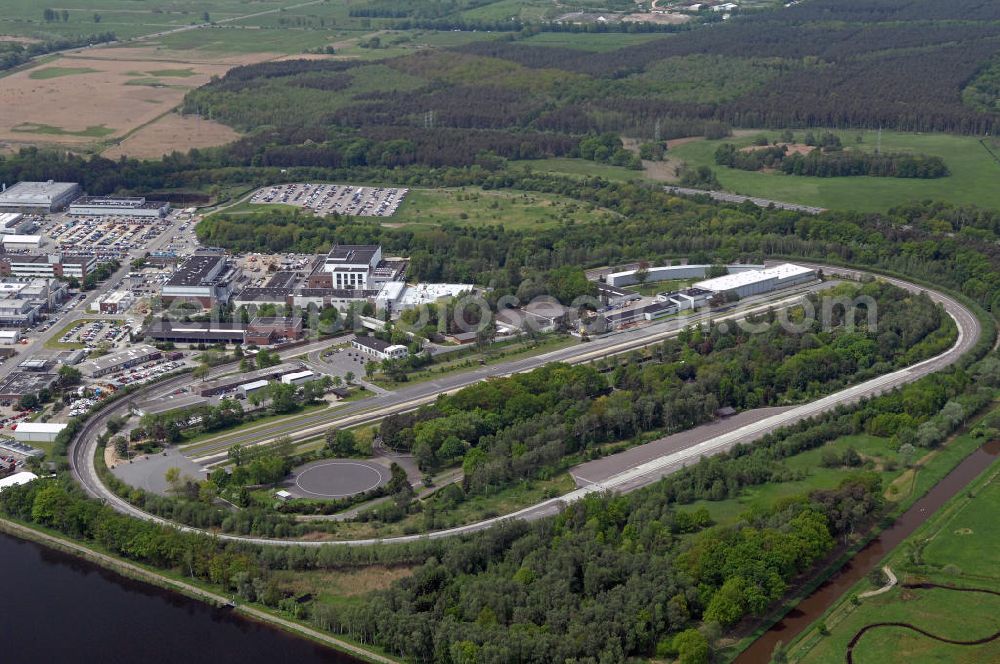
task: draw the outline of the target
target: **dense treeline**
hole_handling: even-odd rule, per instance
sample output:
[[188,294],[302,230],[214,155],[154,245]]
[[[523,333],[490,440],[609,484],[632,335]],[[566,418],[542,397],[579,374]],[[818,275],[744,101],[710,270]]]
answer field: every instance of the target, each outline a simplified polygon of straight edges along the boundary
[[741,149],[734,144],[725,143],[716,150],[714,157],[717,164],[744,170],[778,169],[785,174],[824,177],[865,176],[930,179],[948,176],[949,172],[941,157],[915,154],[871,153],[854,150],[838,150],[834,151],[814,150],[806,155],[797,153],[789,154],[787,146],[779,145]]
[[[412,452],[422,467],[429,470],[461,461],[464,473],[463,489],[468,495],[492,491],[524,478],[551,475],[564,464],[564,457],[588,452],[603,443],[624,440],[646,431],[678,432],[713,419],[719,406],[750,409],[810,399],[851,382],[862,380],[940,352],[952,342],[954,328],[944,324],[940,310],[924,295],[913,297],[904,291],[884,284],[871,284],[859,289],[841,289],[836,296],[873,298],[878,308],[878,331],[844,329],[842,320],[829,321],[836,327],[822,331],[814,320],[811,333],[790,332],[773,315],[757,322],[766,328],[755,333],[689,330],[644,354],[634,354],[626,362],[574,367],[554,365],[464,388],[415,411],[387,417],[380,426],[381,441],[389,447]],[[821,307],[818,299],[810,304],[818,311]]]
[[49,53],[117,40],[117,38],[112,31],[98,34],[59,38],[43,41],[24,43],[13,41],[0,42],[0,71],[10,69],[26,63],[33,58]]

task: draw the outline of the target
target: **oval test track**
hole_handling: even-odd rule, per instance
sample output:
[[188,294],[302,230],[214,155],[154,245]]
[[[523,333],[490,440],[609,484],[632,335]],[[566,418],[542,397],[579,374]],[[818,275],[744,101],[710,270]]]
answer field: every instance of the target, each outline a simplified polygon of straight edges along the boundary
[[[73,476],[87,492],[123,514],[177,528],[185,532],[209,534],[220,539],[270,546],[364,546],[445,538],[478,532],[508,520],[535,520],[556,514],[568,504],[582,499],[591,493],[608,491],[624,493],[646,486],[704,456],[721,453],[740,443],[748,443],[776,430],[845,405],[889,391],[950,366],[975,346],[982,332],[977,318],[965,306],[946,294],[899,279],[870,275],[912,292],[924,292],[941,305],[956,323],[957,339],[950,348],[936,356],[763,419],[731,432],[694,444],[687,448],[632,467],[605,479],[512,513],[453,528],[412,535],[354,540],[298,541],[215,533],[175,523],[141,510],[110,491],[98,477],[95,465],[96,438],[108,419],[128,405],[126,400],[109,407],[90,419],[70,445],[69,455]],[[868,274],[860,270],[799,262],[820,269],[827,275],[855,278]],[[156,391],[174,389],[191,377],[183,376],[154,385]],[[607,355],[613,352],[608,347],[581,353],[574,361],[584,361],[597,354]],[[353,416],[347,419],[369,418],[374,420],[384,416],[387,407],[375,411]],[[650,338],[631,341],[632,348],[653,343]],[[398,405],[393,413],[408,409],[406,403]],[[658,333],[656,339],[666,338],[664,333]],[[410,402],[417,402],[424,401],[424,396]]]

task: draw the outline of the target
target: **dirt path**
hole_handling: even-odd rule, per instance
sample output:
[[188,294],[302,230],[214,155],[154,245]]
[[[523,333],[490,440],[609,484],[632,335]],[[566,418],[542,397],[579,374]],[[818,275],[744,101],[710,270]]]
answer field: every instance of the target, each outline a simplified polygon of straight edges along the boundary
[[888,565],[883,567],[883,571],[888,578],[887,584],[877,589],[865,592],[857,595],[861,599],[877,596],[885,593],[892,589],[897,583],[897,578]]

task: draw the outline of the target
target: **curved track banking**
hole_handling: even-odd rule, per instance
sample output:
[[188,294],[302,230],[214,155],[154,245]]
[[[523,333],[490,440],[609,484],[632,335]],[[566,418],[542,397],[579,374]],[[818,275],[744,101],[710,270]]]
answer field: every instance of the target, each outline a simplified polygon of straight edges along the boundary
[[[478,532],[509,520],[535,520],[556,514],[569,504],[596,492],[628,492],[648,485],[699,460],[703,456],[717,454],[741,443],[750,443],[771,432],[847,404],[886,392],[948,367],[973,348],[981,335],[979,320],[966,307],[948,295],[898,279],[879,277],[914,293],[924,291],[943,307],[956,323],[958,335],[952,347],[938,355],[910,366],[847,388],[812,402],[784,410],[732,431],[699,441],[695,439],[685,448],[627,468],[557,498],[549,499],[509,514],[454,528],[413,535],[355,540],[299,541],[210,533],[221,539],[273,546],[362,546],[445,538]],[[96,438],[108,418],[127,407],[124,399],[89,420],[71,445],[69,455],[73,475],[89,494],[104,501],[119,512],[138,518],[176,527],[187,532],[208,532],[174,523],[141,510],[113,493],[100,481],[95,465]],[[666,337],[669,333],[659,333],[628,342],[610,343],[597,348],[589,344],[574,359],[579,362],[651,344]],[[411,409],[449,389],[437,389],[428,400],[422,397],[394,407],[382,408],[343,418],[344,422],[366,418],[374,420],[387,414]],[[857,278],[865,273],[858,270],[815,265],[829,275]],[[168,392],[189,376],[158,384],[151,392]],[[539,358],[542,362],[567,360],[553,357],[558,351]],[[501,375],[526,370],[507,366],[507,370],[493,375]],[[716,321],[743,315],[745,311],[712,319]],[[473,373],[469,383],[487,377]],[[777,304],[773,302],[758,308],[773,308]],[[306,418],[299,418],[300,426],[307,426]],[[685,325],[702,321],[685,319]],[[615,350],[621,344],[627,348]]]
[[[900,622],[880,622],[867,625],[860,629],[852,638],[848,645],[845,657],[847,664],[854,664],[854,650],[861,638],[868,632],[875,629],[887,627],[893,627],[909,630],[936,641],[948,644],[962,646],[970,646],[986,644],[1000,638],[1000,630],[983,638],[965,641],[941,637],[908,623]],[[986,589],[954,587],[930,583],[918,583],[916,584],[902,584],[902,587],[909,589],[930,589],[935,588],[963,592],[985,593],[1000,596],[1000,592]]]

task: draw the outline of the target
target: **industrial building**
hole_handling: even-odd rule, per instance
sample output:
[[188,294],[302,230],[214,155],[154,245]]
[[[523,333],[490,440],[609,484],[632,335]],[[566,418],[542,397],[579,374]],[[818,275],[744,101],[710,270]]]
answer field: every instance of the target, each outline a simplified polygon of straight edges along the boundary
[[259,394],[263,391],[265,391],[270,384],[270,381],[262,379],[242,384],[237,387],[237,394],[239,398],[245,399],[254,394]]
[[10,345],[17,344],[20,339],[20,334],[18,330],[0,330],[0,345]]
[[13,432],[13,437],[19,442],[25,443],[36,442],[54,442],[58,434],[67,427],[67,424],[61,423],[21,422]]
[[169,203],[162,201],[149,201],[143,197],[126,198],[104,197],[92,197],[84,196],[73,201],[69,208],[68,213],[72,215],[145,217],[157,219],[166,216],[170,208]]
[[79,369],[83,375],[93,379],[138,365],[162,357],[162,352],[152,346],[144,345],[139,345],[80,363]]
[[719,294],[731,294],[740,299],[751,296],[775,291],[810,281],[817,277],[816,269],[786,263],[774,267],[731,274],[695,283],[693,287]]
[[15,371],[0,379],[0,402],[8,403],[16,401],[26,394],[36,394],[41,390],[51,388],[58,378],[58,374],[54,373]]
[[408,350],[406,346],[391,343],[375,337],[367,336],[358,336],[352,342],[352,346],[356,349],[370,356],[379,360],[396,359],[402,359],[408,356]]
[[0,479],[0,492],[10,487],[29,483],[38,479],[37,475],[31,472],[25,471],[15,473],[4,478]]
[[243,325],[235,323],[207,322],[186,322],[155,320],[143,331],[143,335],[156,341],[189,344],[243,343],[244,339],[245,329]]
[[[643,283],[654,283],[662,281],[700,279],[705,278],[712,266],[707,264],[685,264],[687,265],[646,267]],[[625,271],[610,273],[603,279],[608,286],[621,287],[630,286],[640,284],[640,279],[636,277],[640,269],[633,269]],[[744,264],[733,264],[725,266],[728,274],[734,274],[748,271],[764,269],[764,265]]]
[[238,276],[240,270],[224,254],[196,254],[182,264],[161,288],[161,299],[165,305],[177,301],[191,302],[195,301],[205,308],[210,308],[219,303],[228,303],[232,290],[232,285]]
[[332,289],[348,291],[357,291],[378,290],[385,283],[399,279],[405,270],[407,261],[399,259],[383,259],[381,245],[334,245],[328,254],[315,262],[313,270],[307,279],[307,289]]
[[23,213],[10,212],[0,213],[0,234],[7,235],[16,235],[27,234],[37,226],[34,221],[27,219]]
[[323,376],[310,370],[301,370],[303,371],[294,372],[282,375],[280,378],[281,383],[285,385],[299,385],[321,379]]
[[305,368],[301,362],[285,362],[280,364],[262,369],[223,377],[213,380],[202,382],[197,385],[198,394],[205,397],[218,395],[236,391],[242,385],[261,380],[276,380],[281,376],[296,371],[301,371]]
[[55,182],[51,180],[46,182],[20,182],[10,187],[5,187],[0,195],[0,211],[7,212],[50,213],[64,209],[81,194],[80,184],[75,183]]
[[111,292],[110,293],[92,303],[91,307],[96,306],[100,313],[111,314],[113,315],[126,313],[134,302],[134,297],[132,293],[126,290]]
[[96,268],[97,258],[91,255],[84,255],[54,253],[48,254],[0,255],[0,276],[34,277],[53,278],[75,278],[82,281],[88,274]]
[[3,234],[0,238],[4,251],[10,252],[23,251],[37,251],[42,245],[42,237],[38,235]]
[[255,317],[247,327],[244,337],[244,342],[248,344],[254,344],[262,346],[294,341],[301,339],[303,335],[303,321],[301,317]]

